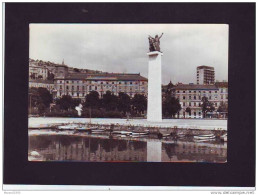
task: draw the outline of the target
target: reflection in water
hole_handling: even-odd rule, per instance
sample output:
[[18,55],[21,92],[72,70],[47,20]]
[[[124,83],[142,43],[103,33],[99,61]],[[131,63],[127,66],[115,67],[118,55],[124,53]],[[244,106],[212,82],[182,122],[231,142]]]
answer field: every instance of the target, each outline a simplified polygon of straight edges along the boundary
[[29,155],[29,161],[30,160],[57,161],[64,161],[68,160],[79,161],[135,161],[162,162],[226,162],[227,151],[227,147],[221,143],[211,144],[213,143],[206,143],[184,142],[180,141],[174,142],[172,141],[167,143],[156,140],[147,139],[141,140],[110,139],[108,138],[85,137],[61,135],[38,135],[38,136],[29,136],[29,154],[32,151],[37,151],[40,155],[39,157],[35,158]]

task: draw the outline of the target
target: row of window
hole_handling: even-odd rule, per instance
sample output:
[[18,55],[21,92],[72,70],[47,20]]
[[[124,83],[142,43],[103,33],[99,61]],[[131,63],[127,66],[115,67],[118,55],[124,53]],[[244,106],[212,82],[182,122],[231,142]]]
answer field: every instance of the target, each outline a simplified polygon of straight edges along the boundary
[[[186,92],[191,93],[197,93],[197,91],[196,90],[192,91],[191,90],[187,91],[188,90],[184,91],[186,90],[183,91],[177,90],[177,93],[188,93]],[[225,89],[221,88],[220,91],[221,93],[226,92],[228,92],[228,88],[223,88]],[[205,92],[209,93],[212,93],[212,91],[198,91],[198,93],[207,93]],[[214,93],[217,93],[218,91],[219,90],[214,90]]]
[[[228,95],[221,95],[220,98],[223,99],[228,99]],[[197,96],[193,96],[193,100],[197,100]],[[203,98],[200,96],[198,96],[198,100],[201,100]],[[211,100],[212,100],[212,96],[208,96],[208,99]],[[215,94],[214,99],[217,99],[219,97],[216,95]],[[192,100],[192,96],[188,96],[190,97],[187,99]],[[182,99],[185,100],[186,98],[186,96],[183,96]],[[205,93],[204,96],[205,97],[206,97]],[[178,97],[177,97],[178,99],[180,98]]]
[[[93,84],[93,83],[104,84],[128,84],[132,85],[133,84],[138,85],[138,83],[142,84],[143,85],[147,83],[145,82],[137,82],[127,81],[129,82],[125,81],[114,82],[104,81],[88,81],[88,82],[88,83]],[[81,80],[79,81],[80,80],[74,81],[66,81],[58,80],[57,83],[86,83],[87,81]]]
[[[61,91],[57,93],[58,98],[59,97],[66,94],[66,95],[70,95],[74,97],[84,97],[88,94],[86,93],[80,93],[76,92],[68,93],[69,92],[64,93]],[[131,97],[135,94],[137,93],[135,93],[131,92],[127,94]],[[103,97],[103,92],[100,92],[100,96]],[[118,95],[120,91],[116,94],[117,93],[113,93],[113,94]],[[145,94],[143,93],[138,93],[141,94]]]
[[[99,88],[96,86],[89,86],[89,90],[95,89],[96,90]],[[69,90],[71,88],[69,86],[66,86],[66,89]],[[61,85],[60,84],[59,89],[63,89],[63,86]],[[73,90],[75,89],[75,86],[71,86],[72,91]],[[85,86],[82,86],[81,89],[84,90],[85,90]],[[138,87],[134,87],[134,90],[138,90]],[[77,90],[80,90],[80,88],[81,87],[77,86]],[[113,88],[110,86],[106,86],[106,88]],[[140,88],[143,90],[145,90],[145,88],[143,87]],[[130,90],[133,90],[132,86],[131,88],[130,86]],[[119,87],[120,91],[122,88],[123,87]],[[101,88],[102,90],[102,87]]]
[[[188,105],[186,104],[188,103],[183,102],[183,106],[185,107],[185,106],[192,106],[197,107],[195,106],[200,107],[201,107],[202,103],[200,101],[199,103],[193,102],[189,102]],[[214,103],[214,106],[217,107],[219,105],[216,101],[216,103]]]

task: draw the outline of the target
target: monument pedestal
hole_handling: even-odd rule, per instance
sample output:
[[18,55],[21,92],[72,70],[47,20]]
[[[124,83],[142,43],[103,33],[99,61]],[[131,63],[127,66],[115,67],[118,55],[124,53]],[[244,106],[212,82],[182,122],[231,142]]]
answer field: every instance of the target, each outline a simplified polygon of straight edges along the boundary
[[162,83],[161,74],[162,74],[161,69],[161,56],[163,56],[162,52],[157,51],[147,53],[148,57],[149,55],[148,75],[148,95],[147,116],[147,121],[154,122],[161,122],[162,120],[162,96],[161,81]]

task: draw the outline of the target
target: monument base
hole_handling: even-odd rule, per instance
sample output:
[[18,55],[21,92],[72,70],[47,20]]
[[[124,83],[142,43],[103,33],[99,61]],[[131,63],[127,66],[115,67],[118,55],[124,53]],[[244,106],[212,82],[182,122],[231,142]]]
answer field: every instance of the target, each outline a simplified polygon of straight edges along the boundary
[[147,116],[147,121],[154,122],[161,122],[162,120],[162,96],[161,81],[162,83],[161,74],[162,74],[161,69],[161,56],[164,54],[158,51],[153,51],[155,52],[150,52],[146,54],[149,56],[148,75],[148,95]]

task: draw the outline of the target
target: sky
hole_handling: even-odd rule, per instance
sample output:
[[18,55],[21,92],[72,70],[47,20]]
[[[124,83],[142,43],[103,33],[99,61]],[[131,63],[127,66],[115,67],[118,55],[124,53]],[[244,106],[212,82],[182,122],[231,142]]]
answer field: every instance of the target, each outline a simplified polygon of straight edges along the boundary
[[61,64],[63,59],[66,65],[76,68],[82,68],[110,72],[139,73],[148,78],[148,58],[147,54],[149,49],[148,35],[152,36],[164,34],[160,41],[160,48],[163,53],[162,62],[162,83],[166,84],[171,80],[174,84],[179,83],[196,83],[196,67],[202,65],[214,66],[215,70],[215,80],[228,80],[228,25],[224,24],[30,24],[30,50],[29,57],[35,60],[39,60],[48,61]]

